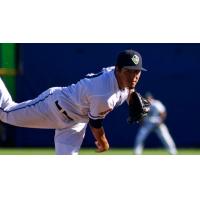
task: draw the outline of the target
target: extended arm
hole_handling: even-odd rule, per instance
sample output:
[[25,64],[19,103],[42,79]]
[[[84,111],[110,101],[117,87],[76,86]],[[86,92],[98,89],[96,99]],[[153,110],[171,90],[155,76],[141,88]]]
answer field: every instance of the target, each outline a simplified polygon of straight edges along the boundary
[[109,148],[109,144],[106,138],[104,129],[102,125],[102,120],[100,119],[96,120],[90,119],[89,122],[90,127],[94,137],[96,140],[95,145],[96,143],[97,149],[97,151],[100,152],[107,151]]

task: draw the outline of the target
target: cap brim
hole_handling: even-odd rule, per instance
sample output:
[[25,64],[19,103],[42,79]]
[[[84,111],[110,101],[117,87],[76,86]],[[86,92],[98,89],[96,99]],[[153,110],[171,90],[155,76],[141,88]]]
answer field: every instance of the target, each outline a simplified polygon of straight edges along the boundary
[[134,70],[148,71],[148,70],[142,67],[141,69],[141,67],[131,66],[124,66],[123,68]]

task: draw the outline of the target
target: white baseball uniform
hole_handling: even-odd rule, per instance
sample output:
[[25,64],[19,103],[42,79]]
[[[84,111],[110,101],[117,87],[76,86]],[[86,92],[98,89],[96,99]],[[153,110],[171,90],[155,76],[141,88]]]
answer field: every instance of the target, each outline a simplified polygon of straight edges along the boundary
[[142,154],[143,149],[145,140],[150,133],[154,131],[161,140],[164,145],[170,154],[176,154],[177,151],[176,148],[175,144],[172,138],[166,125],[162,122],[162,118],[160,117],[160,113],[162,113],[166,111],[166,109],[164,105],[159,101],[154,99],[152,99],[150,110],[150,111],[148,115],[145,119],[143,123],[136,136],[135,145],[135,146],[134,150],[136,155]]
[[78,82],[67,87],[54,87],[47,90],[34,99],[20,103],[14,103],[3,82],[0,79],[0,120],[4,122],[15,126],[33,128],[38,128],[55,129],[55,136],[54,140],[55,144],[56,154],[78,154],[81,145],[84,137],[87,124],[89,122],[89,118],[96,119],[103,119],[112,110],[117,106],[121,105],[128,97],[129,89],[120,90],[114,72],[115,67],[104,68],[100,74],[89,74],[86,78],[82,79]]

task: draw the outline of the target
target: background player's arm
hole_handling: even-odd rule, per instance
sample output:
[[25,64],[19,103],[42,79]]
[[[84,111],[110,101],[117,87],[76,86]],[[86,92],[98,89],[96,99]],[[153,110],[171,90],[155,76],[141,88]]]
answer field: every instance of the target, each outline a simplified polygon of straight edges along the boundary
[[156,101],[156,105],[155,103],[156,106],[155,107],[158,113],[159,117],[159,124],[163,123],[165,120],[167,116],[167,112],[165,107],[160,101]]
[[104,129],[102,125],[102,120],[96,120],[90,119],[89,122],[90,127],[93,135],[96,140],[95,145],[96,143],[97,149],[97,151],[100,152],[107,151],[109,148],[109,144],[105,135],[105,133]]
[[166,111],[162,112],[160,112],[159,115],[161,122],[159,123],[161,123],[165,120],[167,115]]

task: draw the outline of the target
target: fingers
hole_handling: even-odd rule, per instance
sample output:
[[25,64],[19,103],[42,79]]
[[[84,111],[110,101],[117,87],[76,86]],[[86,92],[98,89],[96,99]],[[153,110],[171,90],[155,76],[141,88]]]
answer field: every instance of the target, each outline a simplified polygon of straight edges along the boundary
[[96,152],[100,152],[98,153],[103,152],[107,150],[101,146],[98,142],[99,141],[95,141],[96,148],[97,146]]

